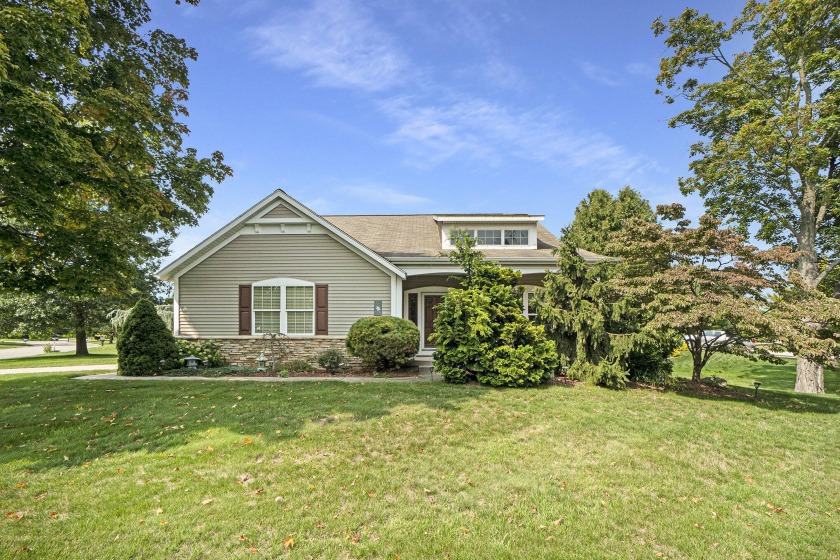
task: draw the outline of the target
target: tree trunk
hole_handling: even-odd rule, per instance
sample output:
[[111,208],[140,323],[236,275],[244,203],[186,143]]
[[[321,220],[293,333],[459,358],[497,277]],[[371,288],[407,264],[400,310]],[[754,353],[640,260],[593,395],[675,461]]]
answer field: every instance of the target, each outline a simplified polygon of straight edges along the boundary
[[809,393],[825,393],[824,382],[824,375],[823,366],[817,363],[798,356],[797,361],[797,374],[794,392]]
[[89,355],[86,337],[86,318],[83,310],[80,305],[74,311],[76,345],[76,355]]
[[700,382],[702,370],[703,366],[701,358],[695,355],[693,361],[692,382]]
[[[808,289],[812,290],[817,289],[818,279],[820,273],[819,268],[816,249],[816,223],[815,219],[816,199],[816,192],[814,188],[803,181],[804,192],[802,202],[800,203],[801,219],[800,231],[797,239],[798,249],[801,253],[798,263],[799,271]],[[798,356],[797,361],[797,375],[794,392],[817,393],[824,393],[824,374],[822,365]]]

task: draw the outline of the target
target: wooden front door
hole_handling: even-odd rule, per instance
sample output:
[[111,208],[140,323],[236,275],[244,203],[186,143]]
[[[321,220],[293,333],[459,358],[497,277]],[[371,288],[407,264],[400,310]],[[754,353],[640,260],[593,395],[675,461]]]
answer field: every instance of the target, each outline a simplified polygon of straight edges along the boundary
[[424,305],[423,346],[426,348],[434,347],[434,344],[428,339],[434,330],[434,321],[437,315],[437,311],[436,307],[444,300],[442,295],[423,295]]

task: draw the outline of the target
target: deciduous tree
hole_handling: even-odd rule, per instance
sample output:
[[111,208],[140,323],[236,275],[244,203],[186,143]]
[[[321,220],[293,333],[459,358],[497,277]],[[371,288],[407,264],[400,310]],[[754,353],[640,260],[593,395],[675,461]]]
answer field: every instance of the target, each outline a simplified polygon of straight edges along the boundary
[[[776,360],[766,348],[744,345],[753,339],[782,345],[817,363],[824,363],[837,354],[837,341],[824,336],[833,315],[840,318],[840,302],[813,290],[805,289],[797,271],[790,280],[779,266],[796,260],[796,253],[785,247],[761,250],[747,243],[746,238],[735,230],[722,227],[719,219],[703,215],[694,229],[684,217],[684,208],[679,204],[657,208],[663,218],[677,221],[676,228],[665,228],[657,224],[634,219],[627,222],[625,230],[617,237],[615,248],[623,259],[625,274],[614,279],[612,285],[637,301],[648,313],[643,330],[652,333],[675,331],[685,340],[693,359],[693,380],[699,381],[702,370],[712,355],[719,352],[741,355],[751,359]],[[704,331],[724,330],[725,336],[705,336]]]
[[195,150],[185,146],[188,85],[187,61],[196,60],[196,52],[182,40],[159,29],[150,28],[150,9],[145,0],[13,1],[0,5],[0,263],[0,290],[55,291],[81,301],[116,295],[130,286],[138,268],[167,253],[170,238],[180,226],[193,224],[207,208],[213,182],[222,180],[231,173],[219,151],[201,158]]
[[[671,119],[670,126],[688,126],[704,138],[692,146],[691,177],[680,179],[683,193],[699,192],[711,214],[729,219],[743,234],[755,227],[757,237],[771,245],[787,244],[798,251],[796,266],[805,288],[814,289],[840,264],[840,94],[840,4],[834,0],[771,0],[765,3],[749,1],[741,14],[728,25],[690,8],[665,23],[660,17],[652,24],[655,35],[663,35],[672,53],[661,61],[658,83],[669,91],[665,100],[687,102],[689,107]],[[814,392],[822,389],[822,367],[802,356],[798,363],[796,391]]]

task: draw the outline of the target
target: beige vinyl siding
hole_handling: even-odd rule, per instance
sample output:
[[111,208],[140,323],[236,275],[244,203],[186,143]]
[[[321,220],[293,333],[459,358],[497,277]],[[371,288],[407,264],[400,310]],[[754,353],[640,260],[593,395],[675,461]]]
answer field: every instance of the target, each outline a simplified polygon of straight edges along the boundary
[[262,218],[296,218],[301,217],[284,205],[280,204],[278,206],[262,216]]
[[235,239],[179,278],[179,315],[181,335],[193,337],[218,337],[238,335],[238,286],[272,278],[293,278],[328,285],[329,335],[346,335],[351,325],[359,318],[373,315],[374,300],[383,300],[383,315],[390,315],[391,276],[330,236],[321,234],[302,235],[246,234]]

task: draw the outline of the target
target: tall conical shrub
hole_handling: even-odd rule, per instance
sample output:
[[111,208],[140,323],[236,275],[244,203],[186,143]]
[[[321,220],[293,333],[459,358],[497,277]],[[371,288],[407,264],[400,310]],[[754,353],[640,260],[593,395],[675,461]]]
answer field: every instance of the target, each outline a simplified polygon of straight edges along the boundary
[[161,369],[161,360],[165,362],[163,369],[170,369],[178,365],[178,348],[174,337],[156,311],[154,306],[149,300],[140,300],[134,307],[123,325],[117,344],[119,374],[127,376],[148,376],[157,375]]

